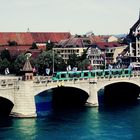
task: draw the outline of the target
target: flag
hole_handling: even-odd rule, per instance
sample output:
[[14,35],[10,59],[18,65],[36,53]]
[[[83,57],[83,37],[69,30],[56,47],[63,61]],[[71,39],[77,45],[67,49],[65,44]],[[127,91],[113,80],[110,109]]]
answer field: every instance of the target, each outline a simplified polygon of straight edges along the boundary
[[10,72],[9,73],[9,68],[6,68],[5,71],[5,75],[9,74]]
[[129,69],[133,69],[134,67],[134,66],[131,62],[130,65],[128,67]]
[[77,71],[77,67],[73,67],[72,71],[75,72]]
[[50,73],[50,69],[48,68],[46,68],[46,74],[49,75]]
[[114,67],[113,66],[109,64],[108,67],[109,71],[110,70]]
[[121,67],[119,63],[116,67],[118,69]]
[[35,66],[33,69],[33,73],[37,72],[36,71]]
[[71,71],[71,66],[69,64],[66,69],[67,71]]

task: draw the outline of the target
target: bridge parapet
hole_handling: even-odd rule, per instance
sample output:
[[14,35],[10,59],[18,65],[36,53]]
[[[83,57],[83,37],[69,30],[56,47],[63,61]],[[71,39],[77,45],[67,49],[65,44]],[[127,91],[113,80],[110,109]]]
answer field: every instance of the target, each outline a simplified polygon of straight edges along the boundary
[[15,79],[0,79],[0,89],[5,89],[14,88],[16,85],[18,81],[18,78],[13,78]]
[[90,78],[78,78],[80,79],[76,78],[75,78],[67,80],[54,80],[56,81],[53,80],[49,77],[35,77],[33,82],[34,84],[34,86],[45,86],[49,85],[47,86],[54,85],[58,86],[62,85],[63,87],[63,84],[68,83],[69,84],[84,83],[89,83],[91,79],[92,78],[88,79]]

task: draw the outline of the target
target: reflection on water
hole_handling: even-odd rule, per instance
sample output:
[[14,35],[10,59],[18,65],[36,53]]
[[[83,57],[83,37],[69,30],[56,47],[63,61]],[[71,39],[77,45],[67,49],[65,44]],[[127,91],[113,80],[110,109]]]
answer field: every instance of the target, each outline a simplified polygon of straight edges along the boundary
[[62,140],[117,140],[139,140],[140,136],[139,129],[140,131],[140,104],[132,104],[130,105],[122,105],[117,107],[107,108],[98,108],[86,107],[73,109],[59,110],[56,111],[52,113],[52,114],[45,118],[41,118],[19,119],[10,119],[12,118],[5,119],[1,119],[0,122],[0,139],[13,140],[23,140],[21,139],[28,140],[57,140],[55,139]]
[[36,119],[18,119],[9,118],[5,119],[1,119],[0,122],[0,139],[13,139],[15,140],[30,139],[30,138],[33,139],[36,137]]

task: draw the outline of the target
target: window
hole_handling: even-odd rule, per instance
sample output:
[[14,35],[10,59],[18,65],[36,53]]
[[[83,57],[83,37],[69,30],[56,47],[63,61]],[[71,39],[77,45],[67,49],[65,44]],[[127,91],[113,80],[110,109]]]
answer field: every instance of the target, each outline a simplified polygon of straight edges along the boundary
[[102,72],[96,72],[97,77],[98,76],[102,76]]
[[84,72],[84,77],[87,77],[88,76],[88,72]]
[[61,78],[66,78],[66,74],[61,74]]
[[93,76],[94,78],[95,74],[94,72],[93,72],[91,72],[91,76]]

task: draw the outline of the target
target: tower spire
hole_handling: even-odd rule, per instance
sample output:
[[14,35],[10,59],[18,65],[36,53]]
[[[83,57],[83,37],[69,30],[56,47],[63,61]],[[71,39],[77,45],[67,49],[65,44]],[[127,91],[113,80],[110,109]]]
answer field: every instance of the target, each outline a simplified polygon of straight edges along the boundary
[[139,9],[139,20],[140,18],[140,7]]

